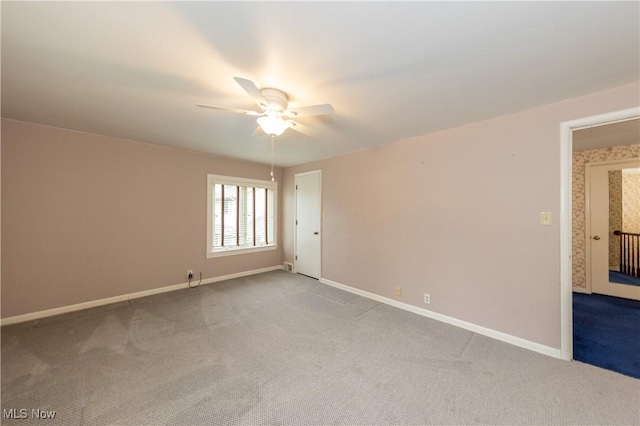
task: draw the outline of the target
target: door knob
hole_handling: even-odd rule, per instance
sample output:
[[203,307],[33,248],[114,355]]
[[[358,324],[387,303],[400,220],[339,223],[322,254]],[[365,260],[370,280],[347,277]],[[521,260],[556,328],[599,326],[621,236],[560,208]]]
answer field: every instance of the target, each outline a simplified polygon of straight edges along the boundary
[[596,236],[593,237],[594,240],[600,240],[600,237],[596,235]]

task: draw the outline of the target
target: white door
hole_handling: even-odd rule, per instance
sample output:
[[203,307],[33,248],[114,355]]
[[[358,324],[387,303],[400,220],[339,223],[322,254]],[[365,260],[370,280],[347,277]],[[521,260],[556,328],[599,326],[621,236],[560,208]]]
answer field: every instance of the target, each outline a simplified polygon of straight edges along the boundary
[[295,249],[295,266],[296,272],[316,279],[320,278],[321,228],[320,214],[321,204],[321,172],[317,171],[295,174],[295,180],[296,232]]
[[[619,236],[613,235],[613,230],[623,226],[610,217],[610,187],[614,191],[616,186],[614,182],[615,178],[611,171],[622,171],[639,168],[640,163],[637,159],[623,162],[619,161],[596,164],[588,164],[586,176],[589,180],[589,214],[587,218],[589,222],[587,239],[590,250],[589,263],[591,274],[591,291],[595,293],[625,298],[640,300],[640,286],[619,283],[610,280],[610,271],[616,271],[619,257]],[[640,209],[639,205],[632,204],[624,207],[627,208]],[[627,211],[629,217],[637,216],[637,211],[634,213]],[[611,200],[618,200],[613,193]],[[615,207],[611,211],[616,211]]]

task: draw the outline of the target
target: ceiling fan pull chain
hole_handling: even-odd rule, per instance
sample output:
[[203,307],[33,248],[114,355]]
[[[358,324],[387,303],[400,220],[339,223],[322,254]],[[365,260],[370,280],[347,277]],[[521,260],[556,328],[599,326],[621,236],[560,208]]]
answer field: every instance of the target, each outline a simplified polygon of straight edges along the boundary
[[270,172],[272,182],[275,181],[274,172],[273,174],[274,158],[274,140],[275,136],[273,135],[271,135],[271,174]]

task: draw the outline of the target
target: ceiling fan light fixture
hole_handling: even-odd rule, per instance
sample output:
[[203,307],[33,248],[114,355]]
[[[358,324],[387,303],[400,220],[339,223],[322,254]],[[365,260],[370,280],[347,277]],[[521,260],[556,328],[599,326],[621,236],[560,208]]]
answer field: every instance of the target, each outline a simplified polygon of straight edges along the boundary
[[269,114],[271,115],[264,116],[257,119],[258,124],[267,135],[272,136],[279,136],[289,127],[289,123],[278,116],[274,114]]
[[306,133],[305,127],[289,119],[298,117],[309,116],[329,115],[335,112],[332,105],[326,104],[298,107],[290,110],[288,104],[289,100],[288,95],[283,91],[273,88],[268,88],[258,89],[254,82],[244,78],[238,77],[233,77],[236,81],[244,90],[259,106],[261,111],[249,110],[205,104],[196,104],[200,107],[254,116],[261,116],[257,120],[258,125],[261,132],[253,134],[260,134],[264,132],[267,135],[272,137],[279,136],[286,131],[287,128],[291,128],[301,133]]

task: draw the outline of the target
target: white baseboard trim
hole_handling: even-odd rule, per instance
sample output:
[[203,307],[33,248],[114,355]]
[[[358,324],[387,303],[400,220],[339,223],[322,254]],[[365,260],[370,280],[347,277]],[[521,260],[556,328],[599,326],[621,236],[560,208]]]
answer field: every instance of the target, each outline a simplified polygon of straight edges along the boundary
[[576,293],[591,294],[591,292],[587,291],[586,288],[576,287],[572,287],[572,291]]
[[382,296],[329,280],[325,278],[320,278],[320,282],[373,300],[433,319],[459,327],[494,339],[556,358],[561,359],[561,350],[537,343],[511,335],[454,318]]
[[[144,297],[173,291],[183,289],[189,287],[189,282],[178,284],[137,292],[106,298],[41,311],[9,317],[0,320],[0,326],[4,326],[43,318],[100,306]],[[269,267],[210,278],[202,280],[201,285],[213,283],[257,274],[283,269],[282,265]],[[191,283],[198,283],[197,279]]]

